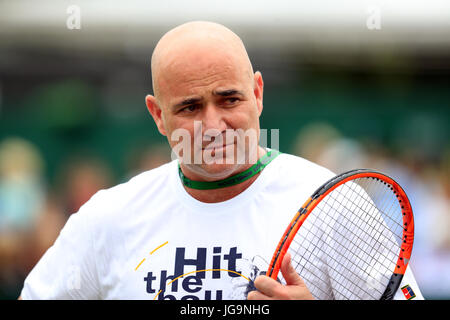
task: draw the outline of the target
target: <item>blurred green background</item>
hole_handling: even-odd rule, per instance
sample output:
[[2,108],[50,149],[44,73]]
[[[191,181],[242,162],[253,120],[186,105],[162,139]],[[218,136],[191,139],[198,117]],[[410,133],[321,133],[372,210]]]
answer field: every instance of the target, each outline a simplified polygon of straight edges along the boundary
[[[403,185],[412,202],[416,220],[416,239],[411,265],[425,297],[429,299],[450,299],[450,293],[450,42],[450,6],[442,1],[431,1],[427,6],[401,1],[396,5],[378,1],[348,1],[346,6],[323,0],[322,5],[299,1],[260,1],[257,8],[237,2],[168,1],[165,5],[155,1],[130,1],[126,3],[99,1],[77,1],[81,19],[80,29],[69,29],[66,23],[72,14],[66,10],[73,3],[66,1],[43,1],[38,4],[31,1],[0,1],[0,299],[14,299],[19,295],[26,275],[54,240],[67,218],[97,191],[127,180],[134,175],[171,160],[165,138],[159,134],[145,106],[144,96],[151,92],[150,56],[158,39],[171,28],[186,21],[201,19],[223,23],[237,33],[244,41],[255,69],[262,72],[265,84],[261,128],[279,130],[279,147],[281,151],[299,155],[338,172],[357,167],[369,167],[388,173]],[[368,5],[380,8],[381,29],[372,30],[366,26],[371,14]]]

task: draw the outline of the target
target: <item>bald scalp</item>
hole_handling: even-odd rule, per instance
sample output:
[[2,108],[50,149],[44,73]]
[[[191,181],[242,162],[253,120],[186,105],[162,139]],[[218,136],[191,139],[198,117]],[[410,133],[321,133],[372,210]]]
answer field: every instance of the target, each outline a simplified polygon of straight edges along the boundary
[[187,61],[186,52],[192,52],[197,49],[202,53],[207,54],[211,52],[219,52],[230,57],[234,63],[240,65],[242,71],[248,73],[250,81],[253,81],[253,69],[245,47],[242,41],[234,32],[222,25],[216,23],[204,21],[196,21],[183,24],[167,32],[158,42],[153,52],[151,59],[151,64],[152,82],[154,95],[157,100],[161,102],[160,79],[161,75],[168,70],[181,63],[189,64],[194,63],[199,59],[191,59],[191,61]]

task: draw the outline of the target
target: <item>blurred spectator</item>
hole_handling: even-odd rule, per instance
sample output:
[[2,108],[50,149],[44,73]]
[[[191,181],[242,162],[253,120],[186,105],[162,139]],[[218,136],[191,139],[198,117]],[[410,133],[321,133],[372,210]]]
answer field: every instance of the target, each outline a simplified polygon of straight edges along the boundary
[[142,144],[132,148],[126,158],[126,165],[127,169],[126,177],[127,179],[145,171],[155,168],[164,164],[170,161],[171,149],[167,144],[156,144],[150,145],[146,144]]
[[319,164],[329,169],[337,174],[346,171],[357,168],[363,168],[367,162],[365,151],[358,141],[345,137],[334,127],[330,124],[322,122],[313,122],[299,131],[294,148],[294,153],[311,161]]
[[450,252],[450,147],[448,147],[443,154],[438,167],[437,170],[434,171],[436,180],[440,183],[440,187],[439,194],[442,200],[441,207],[442,205],[443,220],[440,225],[443,232],[442,233],[443,235],[441,245],[445,251]]
[[10,137],[3,140],[0,144],[0,284],[0,295],[11,297],[12,292],[17,293],[17,284],[23,281],[23,276],[28,270],[25,260],[32,234],[45,205],[45,185],[43,177],[43,160],[39,151],[31,142],[15,137]]
[[29,234],[26,253],[23,259],[23,263],[24,269],[30,271],[39,260],[48,248],[52,246],[62,228],[66,222],[67,218],[59,202],[54,195],[48,195],[45,206],[36,221],[35,228],[32,233]]
[[340,138],[341,136],[340,132],[330,124],[321,122],[314,122],[307,125],[300,130],[295,140],[293,150],[293,154],[303,157],[313,162],[320,164],[319,162],[323,152],[325,151],[330,143]]
[[66,215],[69,215],[78,211],[81,206],[85,203],[99,190],[112,187],[115,183],[112,173],[105,161],[98,157],[80,153],[76,155],[70,155],[63,164],[60,169],[59,176],[57,177],[56,188],[59,199]]
[[102,160],[85,155],[69,158],[62,167],[58,183],[52,188],[48,189],[44,180],[44,162],[38,149],[28,141],[18,138],[9,138],[0,143],[0,298],[14,299],[18,297],[25,277],[55,240],[70,214],[74,213],[99,190],[113,185],[112,176],[108,167]]
[[30,230],[35,222],[36,216],[43,204],[45,196],[43,180],[43,162],[40,153],[34,145],[27,141],[20,138],[7,138],[0,145],[0,233]]

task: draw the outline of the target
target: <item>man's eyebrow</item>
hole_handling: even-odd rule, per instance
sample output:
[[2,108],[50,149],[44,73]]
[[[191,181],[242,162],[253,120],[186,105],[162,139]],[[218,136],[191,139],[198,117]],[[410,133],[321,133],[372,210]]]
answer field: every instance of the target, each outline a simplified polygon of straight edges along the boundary
[[226,90],[222,90],[218,91],[218,90],[213,91],[213,94],[225,97],[236,95],[244,96],[244,94],[240,91],[233,89],[230,89]]
[[188,105],[194,104],[199,102],[203,99],[199,98],[188,98],[174,105],[173,108],[174,109]]

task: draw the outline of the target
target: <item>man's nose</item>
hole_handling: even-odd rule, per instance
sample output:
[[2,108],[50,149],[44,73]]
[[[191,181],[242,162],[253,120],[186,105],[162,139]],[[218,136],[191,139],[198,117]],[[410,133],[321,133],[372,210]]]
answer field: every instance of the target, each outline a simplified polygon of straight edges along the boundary
[[203,130],[217,130],[218,132],[222,132],[226,130],[227,128],[226,121],[225,123],[223,111],[217,106],[212,103],[210,103],[204,108],[203,112],[204,111],[202,115],[202,124]]

